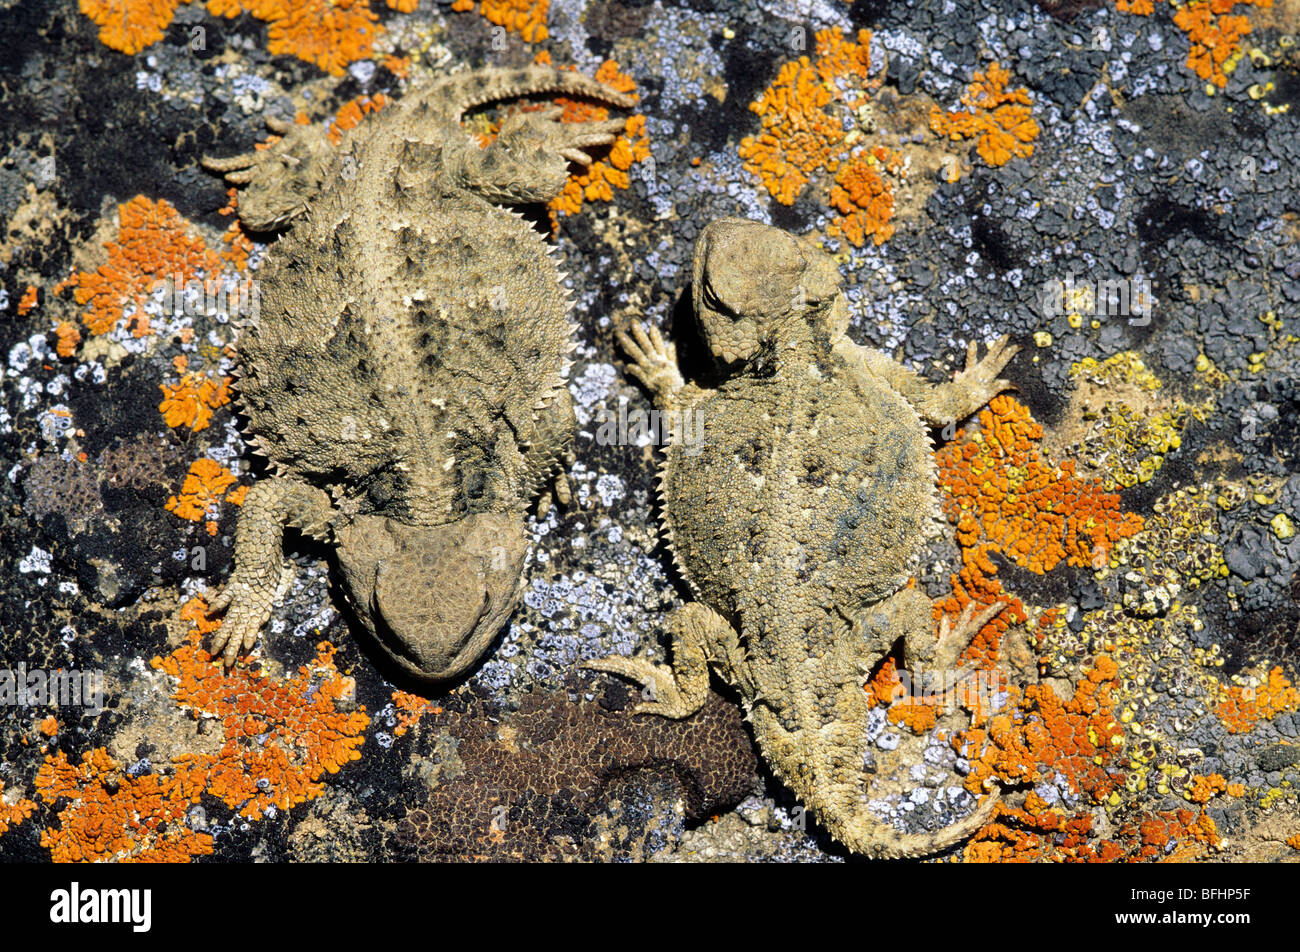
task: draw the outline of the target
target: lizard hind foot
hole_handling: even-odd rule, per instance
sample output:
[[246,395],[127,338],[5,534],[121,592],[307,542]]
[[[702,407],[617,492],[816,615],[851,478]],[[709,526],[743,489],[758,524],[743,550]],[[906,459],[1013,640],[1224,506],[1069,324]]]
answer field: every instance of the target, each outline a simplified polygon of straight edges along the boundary
[[203,156],[199,163],[206,169],[223,176],[226,183],[241,189],[238,200],[238,214],[245,227],[253,231],[274,231],[285,227],[305,212],[308,204],[323,185],[329,158],[328,140],[312,127],[284,123],[268,119],[267,123],[272,132],[282,136],[260,149],[228,157]]
[[232,578],[208,604],[207,616],[225,614],[220,626],[212,632],[209,651],[213,658],[220,656],[227,671],[233,667],[241,651],[250,651],[255,645],[260,632],[270,617],[274,602],[286,592],[292,582],[293,572],[289,566],[282,564],[278,581],[273,592],[266,585],[238,577]]

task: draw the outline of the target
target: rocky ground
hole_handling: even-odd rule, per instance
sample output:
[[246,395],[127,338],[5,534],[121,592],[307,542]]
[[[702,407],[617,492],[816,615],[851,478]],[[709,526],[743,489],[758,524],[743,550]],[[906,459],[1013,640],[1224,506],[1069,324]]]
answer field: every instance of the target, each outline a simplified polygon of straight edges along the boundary
[[[696,373],[705,370],[683,303],[697,230],[712,218],[738,214],[818,238],[840,263],[854,312],[851,334],[940,381],[961,367],[967,344],[1009,334],[1024,348],[1006,372],[1020,388],[935,440],[946,523],[917,581],[954,614],[968,601],[1010,603],[971,649],[994,689],[938,707],[897,694],[893,665],[872,674],[872,736],[883,751],[906,739],[921,751],[909,796],[882,795],[872,808],[902,829],[930,829],[987,780],[1003,784],[1006,802],[996,820],[941,861],[1300,859],[1300,692],[1296,691],[1300,582],[1300,11],[1297,1],[969,0],[648,3],[637,0],[352,0],[323,22],[319,0],[0,0],[0,539],[0,657],[8,671],[102,672],[103,709],[0,690],[0,857],[11,859],[343,859],[850,860],[768,773],[729,694],[682,723],[635,716],[629,687],[576,665],[611,652],[665,655],[661,618],[687,594],[655,532],[655,448],[647,437],[608,438],[607,415],[649,408],[617,351],[613,331],[635,319],[664,326]],[[522,606],[472,677],[433,698],[388,681],[347,627],[324,550],[294,539],[296,577],[254,654],[227,675],[204,654],[203,596],[226,578],[242,494],[263,474],[241,437],[234,370],[241,302],[272,236],[241,231],[227,186],[197,163],[265,140],[267,117],[355,126],[430,74],[540,59],[636,89],[641,120],[551,207],[530,210],[572,278],[580,340],[570,383],[580,422],[572,502],[529,521],[534,541]],[[471,117],[471,130],[491,136],[502,108]]]

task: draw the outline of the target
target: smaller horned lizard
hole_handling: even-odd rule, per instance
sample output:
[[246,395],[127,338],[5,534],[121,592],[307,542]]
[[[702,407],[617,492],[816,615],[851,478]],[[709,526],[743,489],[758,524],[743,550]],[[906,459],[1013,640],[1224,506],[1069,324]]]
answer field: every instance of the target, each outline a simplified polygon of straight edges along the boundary
[[483,654],[518,602],[527,548],[525,509],[552,479],[568,450],[575,421],[566,381],[573,343],[569,299],[550,247],[526,219],[497,205],[546,202],[562,191],[572,163],[590,165],[588,150],[613,143],[625,120],[560,123],[558,107],[509,115],[493,143],[482,149],[459,123],[466,110],[492,101],[539,93],[583,96],[627,108],[633,100],[574,72],[531,67],[465,72],[413,91],[348,134],[336,149],[319,129],[292,125],[269,150],[204,163],[243,189],[238,208],[245,224],[256,230],[293,226],[270,250],[260,276],[260,312],[239,339],[240,397],[256,449],[272,461],[274,476],[256,481],[244,501],[236,532],[234,573],[210,607],[226,616],[212,643],[231,665],[241,648],[251,648],[279,593],[293,578],[280,550],[286,525],[333,547],[346,599],[362,627],[401,673],[429,685],[459,676]]
[[927,538],[939,525],[935,466],[926,424],[942,425],[969,415],[1010,383],[996,376],[1018,350],[1003,338],[980,361],[971,343],[965,373],[938,387],[882,354],[855,344],[847,336],[848,306],[834,261],[814,245],[769,226],[734,218],[712,222],[700,235],[694,258],[693,301],[703,336],[725,378],[715,390],[685,384],[673,349],[654,328],[620,335],[636,376],[673,420],[695,420],[696,443],[686,447],[676,432],[661,476],[665,536],[696,599],[669,615],[672,666],[617,655],[586,664],[645,684],[648,700],[637,711],[681,719],[698,710],[707,696],[710,667],[737,690],[761,750],[777,775],[816,815],[833,836],[855,851],[879,858],[933,853],[967,837],[987,821],[997,802],[996,790],[970,814],[930,833],[903,833],[871,811],[872,775],[882,773],[869,736],[867,680],[897,642],[908,665],[951,673],[972,636],[1005,606],[996,604],[975,615],[969,606],[954,626],[943,620],[936,640],[931,601],[908,583]]

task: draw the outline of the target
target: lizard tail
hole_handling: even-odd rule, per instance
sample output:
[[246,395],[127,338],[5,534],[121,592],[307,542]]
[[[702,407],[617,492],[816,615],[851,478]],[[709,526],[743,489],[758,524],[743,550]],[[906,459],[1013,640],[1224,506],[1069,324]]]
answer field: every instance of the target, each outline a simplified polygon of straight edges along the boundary
[[1000,800],[1000,792],[996,789],[983,799],[973,814],[941,829],[920,833],[904,833],[860,808],[848,817],[832,817],[823,812],[818,817],[835,838],[860,854],[873,858],[888,859],[918,857],[940,852],[972,836],[991,820]]
[[517,68],[487,68],[456,74],[437,81],[432,87],[442,98],[455,121],[470,109],[494,101],[529,95],[549,94],[566,94],[586,97],[624,108],[632,108],[636,100],[576,71],[559,70],[546,66],[530,66]]
[[996,789],[984,798],[972,814],[938,830],[907,834],[869,812],[863,778],[842,770],[843,764],[833,768],[826,762],[824,751],[805,749],[799,733],[785,730],[771,711],[763,705],[753,707],[751,719],[755,735],[767,761],[777,775],[798,797],[835,839],[860,855],[878,859],[921,857],[942,851],[970,837],[991,820],[1000,799],[1000,792]]

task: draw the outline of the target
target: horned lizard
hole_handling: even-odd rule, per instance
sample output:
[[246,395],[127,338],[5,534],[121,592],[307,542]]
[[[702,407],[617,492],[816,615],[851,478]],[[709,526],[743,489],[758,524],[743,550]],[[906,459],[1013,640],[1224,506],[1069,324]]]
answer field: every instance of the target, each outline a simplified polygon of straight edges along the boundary
[[590,164],[587,150],[613,142],[623,119],[561,124],[555,108],[507,116],[495,141],[481,149],[459,123],[467,109],[495,100],[540,93],[585,96],[626,108],[633,100],[575,72],[533,67],[462,72],[413,91],[330,147],[320,129],[292,126],[274,148],[204,163],[244,188],[238,210],[250,228],[293,227],[271,247],[261,273],[259,314],[238,340],[241,402],[256,448],[272,462],[275,476],[255,482],[244,501],[236,531],[234,573],[209,608],[226,615],[212,642],[228,663],[254,644],[279,592],[293,579],[281,550],[285,525],[333,546],[347,600],[364,629],[403,673],[428,684],[455,678],[481,657],[517,602],[527,548],[524,512],[553,476],[568,447],[575,421],[566,381],[573,343],[567,293],[550,247],[526,219],[497,205],[549,201],[565,186],[569,163]]
[[[996,375],[1018,350],[1002,338],[978,362],[974,343],[967,351],[967,369],[951,383],[936,386],[881,353],[856,345],[847,336],[848,306],[834,261],[812,244],[760,223],[726,218],[709,224],[700,235],[694,257],[693,300],[702,334],[725,378],[715,390],[684,383],[673,348],[654,327],[620,335],[636,375],[677,426],[661,477],[665,536],[696,599],[670,614],[672,666],[616,655],[586,664],[645,684],[648,699],[637,711],[681,719],[699,709],[707,694],[710,667],[737,690],[767,763],[836,838],[856,852],[878,857],[920,856],[954,844],[988,821],[998,798],[995,790],[971,814],[933,832],[903,833],[867,809],[876,752],[869,749],[867,679],[897,641],[907,661],[950,672],[972,636],[1005,606],[995,605],[974,616],[969,607],[954,626],[942,621],[936,640],[930,600],[907,583],[929,533],[938,529],[936,476],[927,427],[965,417],[1010,384]],[[693,446],[681,441],[692,430],[697,436]]]

